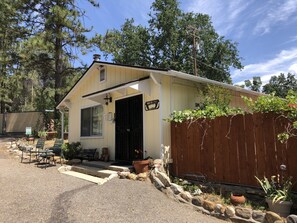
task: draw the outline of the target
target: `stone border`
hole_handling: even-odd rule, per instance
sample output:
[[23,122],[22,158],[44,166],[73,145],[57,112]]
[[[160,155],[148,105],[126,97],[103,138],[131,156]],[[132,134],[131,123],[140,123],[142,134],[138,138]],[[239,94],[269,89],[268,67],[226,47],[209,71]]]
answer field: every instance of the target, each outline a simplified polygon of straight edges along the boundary
[[168,196],[180,202],[185,203],[191,206],[196,210],[205,214],[213,216],[230,222],[249,223],[279,223],[284,222],[293,223],[297,223],[297,215],[290,215],[286,218],[282,218],[277,214],[273,212],[269,211],[264,212],[259,210],[252,210],[251,208],[247,208],[239,206],[224,205],[213,202],[205,199],[200,196],[194,196],[190,193],[186,191],[179,185],[170,182],[170,178],[161,169],[156,167],[150,171],[149,177],[151,181],[156,188],[164,193]]

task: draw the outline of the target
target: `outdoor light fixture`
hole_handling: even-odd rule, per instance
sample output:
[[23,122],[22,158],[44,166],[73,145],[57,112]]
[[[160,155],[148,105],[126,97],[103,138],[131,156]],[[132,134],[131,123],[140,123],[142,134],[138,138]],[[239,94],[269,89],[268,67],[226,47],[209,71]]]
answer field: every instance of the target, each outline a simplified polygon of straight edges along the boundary
[[160,105],[160,101],[157,99],[158,100],[154,100],[145,102],[145,110],[148,111],[152,110],[159,109]]
[[105,99],[104,97],[105,103],[107,105],[112,102],[112,98],[110,94],[108,94],[110,93],[106,94]]

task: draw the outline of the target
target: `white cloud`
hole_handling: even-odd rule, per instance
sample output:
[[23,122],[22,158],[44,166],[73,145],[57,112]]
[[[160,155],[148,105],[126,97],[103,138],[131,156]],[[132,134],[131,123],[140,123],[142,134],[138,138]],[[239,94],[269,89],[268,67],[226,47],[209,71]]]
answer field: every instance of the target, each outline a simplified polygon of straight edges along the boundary
[[289,68],[288,71],[289,72],[295,74],[297,74],[297,63],[292,64]]
[[272,1],[268,2],[265,6],[257,10],[255,14],[253,15],[257,15],[259,21],[256,25],[254,29],[254,34],[260,34],[262,35],[270,32],[272,26],[278,24],[282,23],[282,24],[290,19],[294,16],[295,16],[297,8],[297,1],[295,0],[286,0],[284,1]]
[[187,4],[186,11],[191,11],[191,12],[207,14],[212,17],[212,21],[216,29],[220,34],[225,35],[237,28],[236,32],[238,32],[238,28],[243,24],[239,20],[243,11],[247,9],[248,7],[253,1],[237,0],[222,1],[220,0],[208,0],[206,1],[200,0],[196,1],[192,1]]
[[276,76],[280,74],[280,73],[297,72],[297,48],[293,48],[289,50],[283,50],[272,59],[264,62],[262,63],[252,64],[246,65],[244,69],[241,71],[237,70],[231,75],[232,79],[236,82],[234,83],[237,84],[244,82],[242,80],[252,79],[253,76],[260,76],[263,83],[267,83],[269,80],[271,76]]

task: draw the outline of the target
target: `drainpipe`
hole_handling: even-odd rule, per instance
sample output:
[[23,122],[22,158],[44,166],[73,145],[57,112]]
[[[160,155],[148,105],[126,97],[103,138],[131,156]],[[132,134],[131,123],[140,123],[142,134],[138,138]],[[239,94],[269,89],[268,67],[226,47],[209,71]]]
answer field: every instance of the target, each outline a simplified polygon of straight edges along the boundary
[[59,111],[61,114],[61,139],[64,139],[64,111],[63,110],[61,111],[60,109]]

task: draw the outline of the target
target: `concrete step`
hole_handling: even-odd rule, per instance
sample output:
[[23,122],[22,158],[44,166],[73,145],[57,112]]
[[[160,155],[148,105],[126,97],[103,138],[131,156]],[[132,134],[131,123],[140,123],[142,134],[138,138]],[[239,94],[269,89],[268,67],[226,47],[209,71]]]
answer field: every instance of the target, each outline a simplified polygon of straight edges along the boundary
[[74,171],[68,170],[70,171],[65,171],[61,173],[64,174],[78,178],[84,180],[94,183],[99,184],[97,185],[102,185],[108,181],[107,179],[103,179],[103,178],[96,177],[81,173]]
[[117,172],[115,171],[104,169],[87,166],[81,165],[79,166],[72,166],[71,170],[74,171],[93,176],[103,178],[109,177],[110,175],[115,174],[117,175]]
[[63,166],[58,169],[60,173],[72,176],[98,184],[99,185],[103,185],[101,184],[105,183],[113,178],[117,177],[118,175],[116,171],[108,170],[104,169],[100,169],[92,167],[80,166],[70,166],[64,165],[66,166]]
[[83,160],[82,164],[79,162],[75,165],[69,166],[71,165],[66,165],[59,168],[59,171],[64,174],[65,174],[93,182],[98,184],[101,185],[111,179],[118,176],[117,172],[130,172],[130,170],[134,167],[125,165],[125,166],[112,165],[112,162],[92,161]]
[[120,172],[124,171],[126,172],[131,170],[132,168],[133,170],[133,166],[126,166],[112,165],[112,162],[93,161],[91,161],[83,160],[83,162],[79,165],[81,166],[85,166],[97,168],[103,169],[107,169],[115,171],[120,171]]

